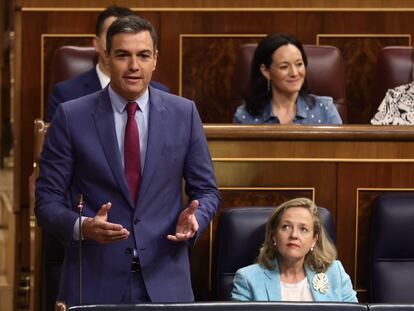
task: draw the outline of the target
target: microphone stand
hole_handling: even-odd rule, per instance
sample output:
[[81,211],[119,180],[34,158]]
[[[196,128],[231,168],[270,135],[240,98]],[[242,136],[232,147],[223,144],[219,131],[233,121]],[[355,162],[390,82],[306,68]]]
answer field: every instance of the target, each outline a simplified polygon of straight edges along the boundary
[[83,196],[82,194],[79,194],[79,198],[77,207],[79,211],[78,221],[79,231],[79,305],[82,305],[82,219],[84,203]]

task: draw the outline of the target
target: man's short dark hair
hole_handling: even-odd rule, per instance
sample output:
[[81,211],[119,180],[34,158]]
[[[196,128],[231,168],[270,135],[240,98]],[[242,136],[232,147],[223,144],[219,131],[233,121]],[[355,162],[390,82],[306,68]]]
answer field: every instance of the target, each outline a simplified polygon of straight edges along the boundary
[[112,23],[107,32],[106,43],[106,49],[108,53],[110,53],[112,44],[112,39],[114,35],[121,33],[135,34],[144,31],[149,31],[153,42],[154,52],[157,48],[157,35],[154,28],[151,23],[147,20],[136,15],[131,15],[133,16],[128,16],[119,18]]
[[117,18],[124,17],[136,14],[131,10],[129,8],[117,6],[109,6],[109,7],[105,9],[102,13],[100,13],[97,20],[95,33],[98,38],[102,33],[102,31],[103,25],[106,19],[110,17],[115,17]]

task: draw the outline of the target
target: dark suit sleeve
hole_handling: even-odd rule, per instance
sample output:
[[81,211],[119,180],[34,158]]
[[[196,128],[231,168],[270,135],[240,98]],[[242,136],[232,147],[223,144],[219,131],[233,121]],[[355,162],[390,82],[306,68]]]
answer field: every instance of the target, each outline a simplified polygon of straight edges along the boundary
[[200,228],[195,237],[191,242],[195,241],[201,233],[209,224],[218,209],[220,198],[216,183],[213,166],[207,142],[202,123],[194,103],[192,103],[192,118],[190,144],[186,158],[184,170],[185,188],[186,193],[190,200],[199,200],[199,207],[196,212],[196,218],[199,224]]
[[72,241],[73,233],[73,228],[77,217],[77,213],[70,209],[67,203],[67,195],[70,183],[73,177],[74,159],[69,127],[69,123],[67,119],[62,106],[59,106],[53,121],[48,129],[42,151],[40,161],[40,174],[36,181],[36,195],[35,212],[39,225],[45,229],[61,241],[66,244]]

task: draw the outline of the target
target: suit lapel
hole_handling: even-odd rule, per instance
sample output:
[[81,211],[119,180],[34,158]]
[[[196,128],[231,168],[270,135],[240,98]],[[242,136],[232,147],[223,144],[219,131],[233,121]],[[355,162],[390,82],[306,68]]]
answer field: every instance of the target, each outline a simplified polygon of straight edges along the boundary
[[149,87],[149,95],[150,93],[149,102],[150,106],[149,115],[149,122],[146,157],[139,194],[138,206],[140,206],[139,202],[142,198],[142,195],[146,193],[161,157],[161,154],[164,143],[165,134],[165,117],[167,111],[164,106],[158,92],[154,91],[153,88]]
[[268,300],[271,301],[280,301],[281,299],[280,277],[279,266],[278,268],[277,259],[273,262],[275,266],[274,270],[270,270],[263,268],[263,271],[266,276],[266,279],[265,284],[268,296]]
[[101,93],[98,99],[97,106],[92,116],[96,127],[99,138],[109,165],[114,176],[125,197],[133,209],[134,205],[126,181],[121,160],[116,134],[114,119],[107,86]]
[[314,301],[325,301],[329,300],[327,299],[328,294],[323,294],[318,290],[315,289],[312,282],[317,273],[314,271],[310,269],[305,265],[305,268],[307,279],[308,282],[311,290]]

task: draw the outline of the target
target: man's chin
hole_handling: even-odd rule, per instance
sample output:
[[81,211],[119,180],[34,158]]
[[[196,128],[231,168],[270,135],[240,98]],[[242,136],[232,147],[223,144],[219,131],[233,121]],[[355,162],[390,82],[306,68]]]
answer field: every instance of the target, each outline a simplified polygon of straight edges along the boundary
[[131,90],[125,91],[123,97],[128,100],[134,100],[138,98],[143,95],[144,91],[145,93],[146,88],[141,88],[138,90]]

